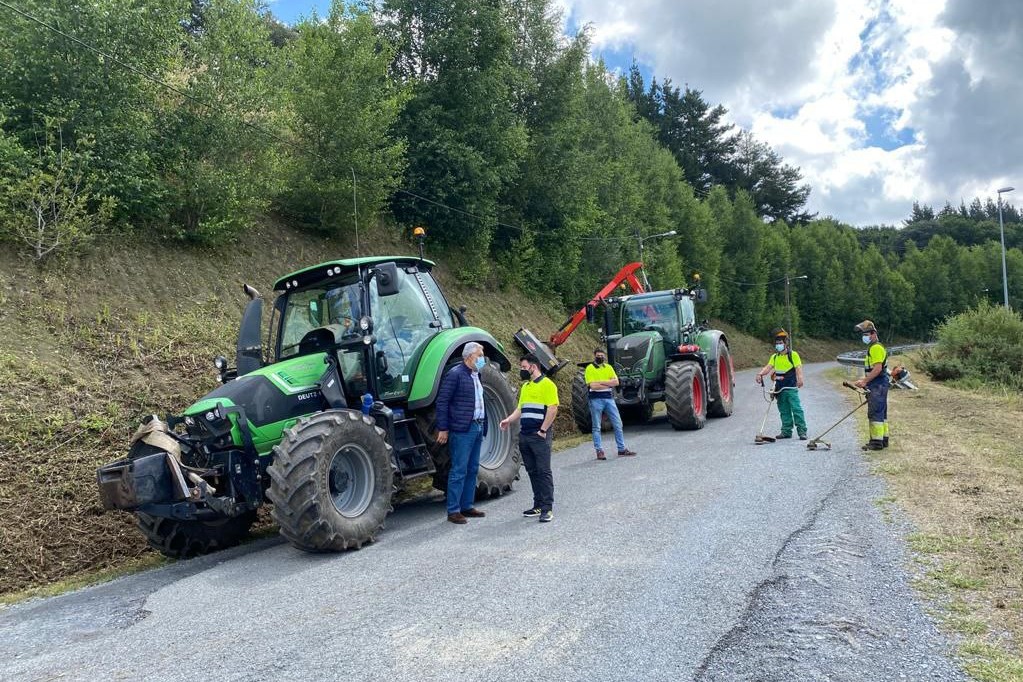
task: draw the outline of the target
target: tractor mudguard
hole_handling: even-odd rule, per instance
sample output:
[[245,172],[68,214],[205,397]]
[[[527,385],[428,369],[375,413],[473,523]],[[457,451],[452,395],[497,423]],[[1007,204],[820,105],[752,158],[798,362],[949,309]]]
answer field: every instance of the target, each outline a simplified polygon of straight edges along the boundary
[[705,368],[708,372],[712,372],[716,371],[717,361],[718,355],[717,350],[719,342],[728,343],[727,339],[722,331],[718,330],[704,330],[699,333],[696,338],[696,342],[706,356],[707,367]]
[[408,409],[415,410],[427,407],[433,403],[438,392],[444,369],[456,351],[467,343],[474,341],[482,344],[487,359],[497,362],[502,372],[507,372],[511,367],[511,362],[505,354],[502,347],[491,334],[481,329],[473,327],[462,327],[442,332],[433,338],[424,350],[417,366],[409,395]]

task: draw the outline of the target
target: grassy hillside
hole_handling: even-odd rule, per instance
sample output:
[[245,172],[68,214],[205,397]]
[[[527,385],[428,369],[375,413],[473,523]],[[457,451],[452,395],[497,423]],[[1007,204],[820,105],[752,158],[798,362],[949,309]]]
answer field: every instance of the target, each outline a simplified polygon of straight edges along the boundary
[[[244,302],[240,283],[248,282],[268,295],[275,277],[302,266],[354,253],[350,244],[309,236],[267,222],[228,248],[201,249],[150,241],[120,242],[80,260],[37,269],[4,252],[0,258],[0,449],[0,594],[84,573],[118,567],[149,553],[128,514],[102,512],[96,496],[95,467],[124,455],[129,437],[145,414],[176,412],[216,385],[211,359],[217,353],[232,359],[235,332]],[[497,281],[477,291],[460,285],[443,255],[433,254],[443,264],[438,274],[453,305],[467,304],[469,320],[491,331],[514,354],[512,334],[522,325],[545,337],[564,321],[565,312],[546,302],[531,300],[517,291],[501,291]],[[769,352],[767,345],[728,329],[738,368],[761,364]],[[584,325],[558,353],[572,362],[587,359],[598,338]],[[412,246],[382,232],[364,238],[363,254],[413,253]],[[556,430],[565,435],[573,433],[566,411]],[[572,372],[567,371],[558,379],[565,397]],[[831,350],[807,354],[824,360]]]

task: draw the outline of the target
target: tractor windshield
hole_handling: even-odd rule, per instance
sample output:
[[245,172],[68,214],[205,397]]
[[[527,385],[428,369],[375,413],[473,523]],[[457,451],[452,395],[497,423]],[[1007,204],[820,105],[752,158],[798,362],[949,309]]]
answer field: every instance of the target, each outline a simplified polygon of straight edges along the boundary
[[626,301],[622,308],[621,330],[624,335],[645,331],[655,331],[661,334],[665,339],[670,341],[679,337],[679,323],[675,298],[655,299],[641,298]]
[[413,360],[430,339],[442,330],[453,326],[450,310],[430,272],[409,272],[399,268],[400,285],[398,293],[391,296],[379,297],[374,279],[371,288],[371,301],[376,343],[377,366],[380,392],[383,399],[401,396],[407,393],[411,378],[409,374]]
[[[355,272],[350,280],[330,283],[289,294],[284,310],[281,329],[279,359],[283,359],[300,353],[300,341],[311,329],[331,325],[342,330],[342,339],[359,335],[358,320],[367,314],[373,319],[375,339],[375,368],[381,400],[398,397],[407,393],[411,378],[408,373],[417,354],[434,335],[453,326],[451,311],[431,273],[398,268],[399,283],[398,292],[390,296],[379,296],[376,278],[371,280],[369,289],[370,311],[361,310],[360,286]],[[347,393],[358,396],[367,389],[364,354],[358,348],[339,353]]]

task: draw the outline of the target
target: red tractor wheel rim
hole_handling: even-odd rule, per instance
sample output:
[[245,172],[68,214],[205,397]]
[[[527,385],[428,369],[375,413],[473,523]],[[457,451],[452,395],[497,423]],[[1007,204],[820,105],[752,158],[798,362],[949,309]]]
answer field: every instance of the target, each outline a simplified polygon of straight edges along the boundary
[[697,414],[701,414],[703,410],[703,402],[702,387],[699,379],[694,378],[692,386],[693,402],[694,410]]
[[722,399],[726,401],[730,399],[731,386],[730,375],[730,368],[723,362],[719,361],[719,383]]

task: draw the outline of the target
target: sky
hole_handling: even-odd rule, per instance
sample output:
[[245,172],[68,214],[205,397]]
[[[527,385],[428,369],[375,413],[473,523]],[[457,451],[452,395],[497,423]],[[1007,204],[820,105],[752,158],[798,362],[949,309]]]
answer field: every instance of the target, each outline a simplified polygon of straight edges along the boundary
[[[602,57],[610,68],[626,70],[635,59],[645,74],[703,91],[705,101],[727,107],[731,121],[772,146],[791,165],[798,166],[811,189],[807,210],[855,225],[898,224],[909,216],[914,200],[939,208],[946,202],[994,197],[996,188],[1015,185],[1020,189],[1004,198],[1018,206],[1023,198],[1023,1],[1010,0],[628,0],[555,0],[563,12],[566,33],[590,26],[594,58]],[[322,14],[330,4],[325,0],[274,0],[269,7],[281,20],[292,21],[315,8]]]

